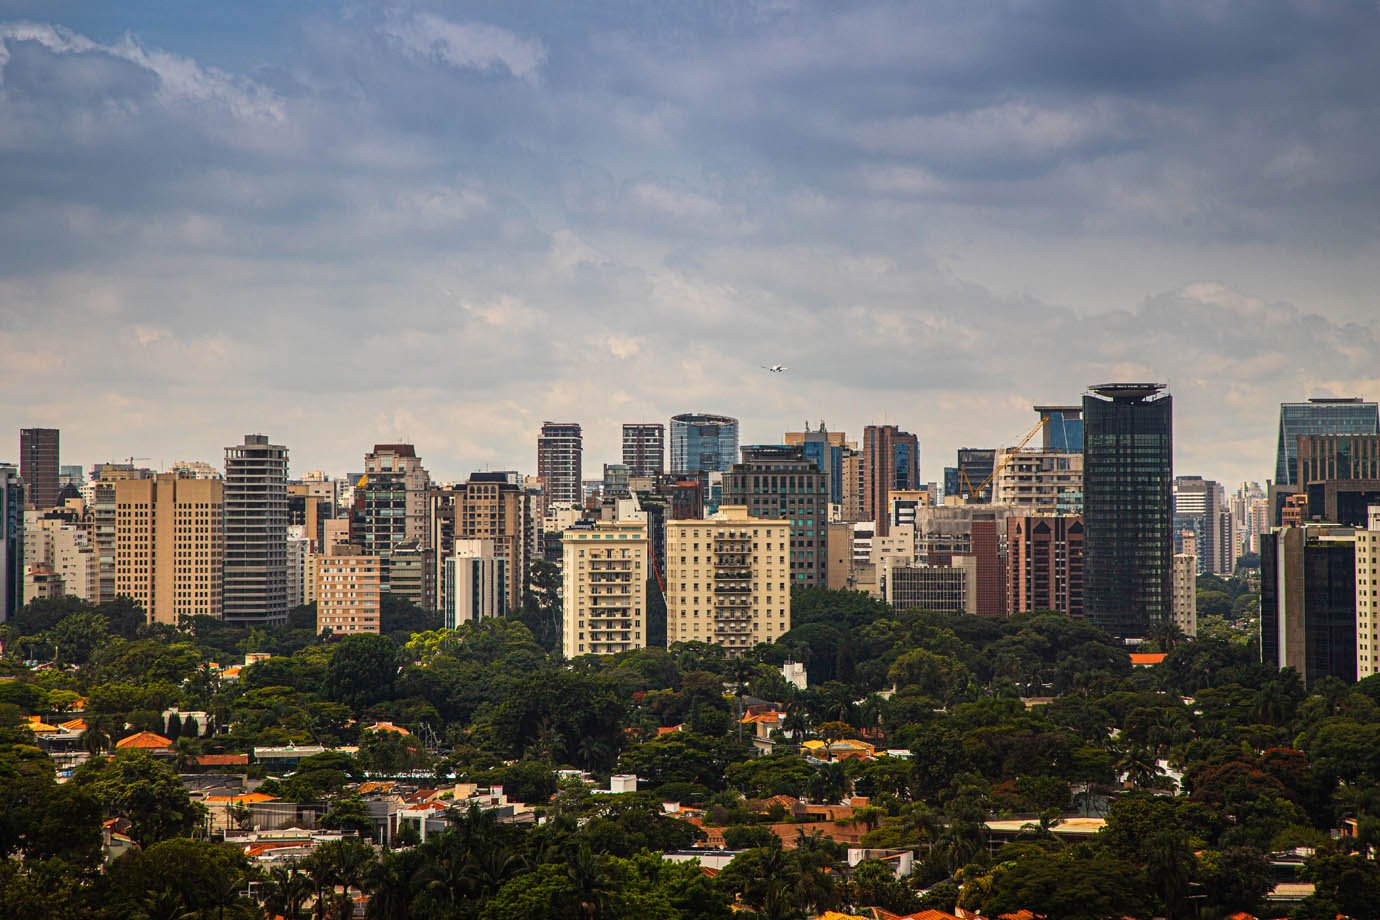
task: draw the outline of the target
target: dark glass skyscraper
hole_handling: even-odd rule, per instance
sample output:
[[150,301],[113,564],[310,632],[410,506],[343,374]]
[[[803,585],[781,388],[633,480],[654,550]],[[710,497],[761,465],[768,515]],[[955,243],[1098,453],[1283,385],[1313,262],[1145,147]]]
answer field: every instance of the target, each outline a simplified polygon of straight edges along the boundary
[[1364,435],[1380,433],[1380,413],[1375,402],[1364,401],[1359,397],[1343,398],[1313,398],[1306,402],[1281,404],[1278,437],[1275,482],[1280,485],[1296,485],[1298,439],[1300,435]]
[[1151,625],[1170,619],[1171,607],[1173,539],[1172,460],[1172,399],[1161,384],[1124,383],[1095,386],[1083,397],[1084,445],[1085,607],[1087,618],[1119,637],[1144,636]]

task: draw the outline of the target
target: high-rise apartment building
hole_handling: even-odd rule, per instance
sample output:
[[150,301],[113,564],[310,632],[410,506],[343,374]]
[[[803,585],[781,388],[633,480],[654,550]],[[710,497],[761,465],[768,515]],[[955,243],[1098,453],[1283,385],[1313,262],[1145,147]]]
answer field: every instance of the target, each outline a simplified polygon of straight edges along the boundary
[[59,481],[59,452],[60,430],[53,428],[27,428],[20,431],[20,452],[19,475],[24,482],[27,490],[27,502],[30,507],[44,510],[58,505]]
[[220,480],[182,479],[170,473],[150,478],[115,481],[115,594],[129,597],[145,609],[149,622],[177,625],[183,618],[197,616],[222,617],[223,581],[226,542],[224,496],[224,483]]
[[1007,611],[1012,614],[1039,611],[1054,611],[1070,617],[1082,617],[1084,600],[1084,526],[1080,516],[1027,516],[1012,516],[1007,519]]
[[742,448],[742,460],[723,476],[722,506],[744,506],[752,517],[787,521],[790,526],[790,583],[797,587],[824,587],[827,583],[827,540],[828,506],[827,477],[813,462],[805,458],[802,446],[756,445]]
[[645,647],[647,634],[646,609],[649,545],[646,521],[636,520],[599,521],[565,530],[562,539],[563,620],[562,650],[566,659],[588,654],[611,654]]
[[917,436],[892,425],[868,425],[864,431],[862,466],[864,485],[862,519],[876,522],[878,536],[885,536],[889,527],[886,514],[890,492],[922,489],[919,476],[919,448]]
[[24,565],[24,514],[26,502],[24,485],[16,466],[0,462],[0,623],[9,621],[23,605]]
[[721,645],[729,655],[737,655],[756,644],[772,642],[790,629],[790,522],[752,516],[744,506],[724,504],[714,516],[703,520],[675,520],[666,522],[667,642],[701,641]]
[[1277,485],[1296,485],[1297,481],[1298,438],[1302,435],[1363,435],[1380,433],[1380,413],[1375,402],[1365,401],[1359,397],[1343,398],[1312,398],[1305,402],[1282,403],[1280,408],[1275,479]]
[[1232,575],[1238,553],[1233,548],[1230,509],[1226,506],[1225,491],[1219,483],[1196,476],[1179,476],[1174,479],[1173,494],[1174,511],[1173,526],[1177,552],[1187,552],[1180,535],[1189,530],[1194,534],[1195,557],[1201,574]]
[[1085,609],[1088,618],[1119,637],[1143,637],[1152,625],[1169,620],[1171,608],[1173,538],[1172,527],[1173,432],[1172,427],[1172,398],[1161,384],[1119,383],[1093,387],[1083,398],[1084,442]]
[[150,479],[153,475],[149,469],[135,467],[129,463],[104,463],[93,466],[89,503],[86,510],[86,521],[98,558],[98,594],[100,603],[113,600],[116,595],[116,490],[118,481],[134,479]]
[[315,596],[310,597],[307,582],[308,578],[314,575],[311,562],[313,541],[307,534],[305,526],[296,524],[288,526],[286,542],[286,585],[288,610],[311,602]]
[[533,516],[531,499],[515,473],[499,472],[474,472],[466,482],[436,492],[433,500],[437,558],[444,560],[452,557],[458,544],[463,541],[483,540],[491,544],[494,556],[505,563],[503,568],[507,609],[521,608],[527,569],[535,557],[535,546],[530,537]]
[[670,453],[671,471],[677,473],[703,473],[728,471],[738,459],[739,424],[737,419],[725,416],[703,413],[688,413],[673,416],[670,421]]
[[867,471],[862,452],[851,446],[843,448],[841,459],[842,479],[842,493],[840,503],[840,518],[846,522],[858,522],[864,520],[866,499],[868,493],[866,476]]
[[263,434],[244,435],[243,444],[225,447],[224,505],[225,509],[225,548],[223,617],[228,621],[243,624],[284,622],[289,608],[287,531],[288,523],[288,448],[271,443]]
[[357,547],[337,545],[330,554],[317,559],[317,633],[329,630],[334,634],[380,633],[381,624],[382,561],[379,556],[361,552]]
[[78,512],[73,509],[53,509],[46,511],[33,510],[25,512],[24,531],[24,558],[26,566],[44,566],[60,584],[62,596],[76,597],[91,603],[99,603],[99,558],[91,541],[89,528],[83,525]]
[[[391,561],[395,548],[409,543],[429,555],[431,544],[431,480],[412,444],[377,444],[365,457],[365,472],[355,483],[351,521],[351,543],[361,548],[366,555],[378,555],[381,560],[382,591],[392,592]],[[410,571],[404,573],[404,581],[411,585],[415,582],[434,585],[434,558],[428,555],[426,562],[433,566],[433,572],[423,579],[414,578]],[[410,554],[405,562],[411,563],[414,557]]]
[[542,502],[542,516],[546,518],[554,504],[582,504],[582,430],[578,423],[548,422],[543,423],[537,446],[537,471],[543,487]]
[[1350,683],[1356,680],[1359,654],[1357,606],[1358,594],[1357,555],[1353,528],[1314,526],[1277,528],[1261,537],[1260,649],[1263,663],[1279,668],[1293,667],[1309,689],[1322,677],[1333,676]]
[[455,541],[453,553],[445,559],[441,592],[442,601],[441,606],[445,628],[454,629],[464,623],[504,615],[508,609],[506,595],[508,581],[507,560],[497,555],[494,541],[464,539]]
[[1356,679],[1361,680],[1380,673],[1380,506],[1372,506],[1368,511],[1367,528],[1356,531],[1354,536],[1356,635]]
[[1081,514],[1082,509],[1083,487],[1083,457],[1080,444],[1078,452],[1049,450],[1002,450],[998,456],[999,470],[994,478],[991,497],[993,503],[1009,505],[1025,513],[1039,516]]
[[635,477],[658,476],[665,472],[665,426],[660,423],[625,423],[622,427],[622,462],[628,469],[630,475]]
[[1196,581],[1199,566],[1196,557],[1190,553],[1177,553],[1173,558],[1173,574],[1171,615],[1172,621],[1186,636],[1195,637],[1197,632]]

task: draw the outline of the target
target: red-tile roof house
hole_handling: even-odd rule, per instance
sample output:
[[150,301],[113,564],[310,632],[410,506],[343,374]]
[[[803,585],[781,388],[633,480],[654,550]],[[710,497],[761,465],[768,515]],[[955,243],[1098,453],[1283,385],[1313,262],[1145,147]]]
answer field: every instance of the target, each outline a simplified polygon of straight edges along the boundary
[[139,749],[153,751],[170,751],[172,747],[172,741],[164,736],[148,731],[142,731],[119,740],[116,744],[116,750],[132,750]]

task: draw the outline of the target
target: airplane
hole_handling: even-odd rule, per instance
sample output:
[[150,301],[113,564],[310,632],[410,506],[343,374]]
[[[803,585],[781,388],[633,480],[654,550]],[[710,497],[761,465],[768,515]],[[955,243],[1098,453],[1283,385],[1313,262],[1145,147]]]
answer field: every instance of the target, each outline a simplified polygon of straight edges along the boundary
[[781,373],[789,369],[785,366],[780,364],[776,364],[771,366],[761,365],[762,369],[765,369],[772,373]]

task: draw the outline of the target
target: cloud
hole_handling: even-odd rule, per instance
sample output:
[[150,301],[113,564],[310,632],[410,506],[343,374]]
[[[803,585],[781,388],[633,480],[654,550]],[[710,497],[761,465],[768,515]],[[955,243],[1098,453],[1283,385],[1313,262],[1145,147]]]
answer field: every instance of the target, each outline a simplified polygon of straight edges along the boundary
[[[1378,340],[1372,300],[1380,238],[1380,27],[1373,17],[1328,4],[1162,5],[1009,2],[978,10],[963,2],[838,4],[487,6],[483,22],[452,20],[415,5],[286,10],[271,29],[246,9],[229,7],[215,37],[132,9],[111,18],[64,6],[60,22],[0,24],[0,386],[26,396],[2,413],[6,424],[57,424],[76,463],[135,453],[214,458],[244,430],[266,430],[293,446],[294,467],[349,471],[372,440],[412,436],[437,476],[456,478],[483,464],[530,469],[535,428],[554,415],[585,422],[590,467],[617,456],[619,423],[697,408],[741,416],[746,440],[772,440],[807,416],[852,432],[883,417],[918,431],[931,477],[961,445],[1001,444],[1028,429],[1031,403],[1075,399],[1086,385],[1126,374],[1169,380],[1176,395],[1180,468],[1229,481],[1269,475],[1276,402],[1324,391],[1373,395]],[[792,373],[765,379],[757,365],[780,362]]]
[[419,13],[410,15],[390,17],[381,30],[409,55],[426,60],[434,60],[462,70],[488,71],[501,68],[514,77],[530,83],[537,83],[547,52],[540,40],[522,38],[505,29],[479,22],[454,22],[430,13]]

